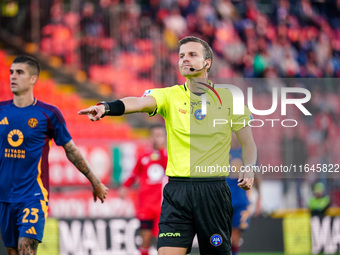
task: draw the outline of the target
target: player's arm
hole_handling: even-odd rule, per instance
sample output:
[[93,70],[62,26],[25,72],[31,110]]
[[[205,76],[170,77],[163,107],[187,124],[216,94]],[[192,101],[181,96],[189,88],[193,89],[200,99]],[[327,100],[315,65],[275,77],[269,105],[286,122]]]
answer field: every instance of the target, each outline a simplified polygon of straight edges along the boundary
[[100,120],[101,117],[106,116],[118,116],[131,113],[140,112],[153,113],[157,106],[156,100],[151,96],[147,96],[145,97],[129,97],[118,100],[111,102],[105,102],[98,105],[92,106],[86,109],[81,110],[77,113],[83,116],[87,114],[90,120],[95,121]]
[[94,201],[96,201],[98,196],[102,203],[103,203],[107,193],[108,189],[100,180],[91,169],[90,165],[82,155],[80,151],[76,145],[74,144],[73,140],[70,140],[69,142],[64,145],[63,146],[65,150],[67,157],[79,171],[83,173],[90,182],[91,182],[93,190]]
[[127,195],[130,188],[136,181],[137,179],[137,177],[133,172],[130,177],[125,181],[119,189],[118,192],[119,196],[124,199]]
[[[242,153],[243,161],[245,166],[251,165],[255,165],[256,164],[257,154],[257,150],[252,134],[251,128],[248,126],[245,127],[236,132],[236,135],[241,145],[242,149]],[[238,186],[243,189],[246,190],[250,189],[253,185],[254,179],[254,174],[251,170],[251,167],[247,167],[247,168],[240,172],[239,178],[239,182]]]
[[129,189],[137,180],[140,177],[141,173],[142,166],[141,162],[141,158],[139,158],[129,178],[123,183],[118,192],[119,196],[124,199],[127,195]]

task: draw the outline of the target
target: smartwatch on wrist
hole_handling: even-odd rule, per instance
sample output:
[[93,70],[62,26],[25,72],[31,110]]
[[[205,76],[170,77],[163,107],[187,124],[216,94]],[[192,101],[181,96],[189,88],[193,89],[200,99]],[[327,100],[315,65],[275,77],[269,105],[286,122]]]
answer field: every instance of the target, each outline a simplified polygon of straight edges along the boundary
[[105,111],[103,115],[102,114],[101,118],[107,115],[110,111],[110,107],[108,103],[104,101],[98,103],[95,105],[104,105],[105,109]]

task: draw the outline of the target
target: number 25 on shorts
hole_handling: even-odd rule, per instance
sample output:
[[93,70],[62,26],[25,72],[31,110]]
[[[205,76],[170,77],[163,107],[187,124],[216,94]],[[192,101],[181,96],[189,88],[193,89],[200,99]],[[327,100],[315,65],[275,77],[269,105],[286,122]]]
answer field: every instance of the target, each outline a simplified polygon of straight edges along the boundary
[[[31,223],[36,223],[38,220],[39,219],[38,215],[39,209],[33,208],[31,208],[31,212],[29,208],[25,208],[23,211],[25,214],[22,220],[22,223],[28,223],[28,221]],[[30,214],[35,217],[33,218],[35,219],[29,219],[31,220],[26,219],[29,214]]]

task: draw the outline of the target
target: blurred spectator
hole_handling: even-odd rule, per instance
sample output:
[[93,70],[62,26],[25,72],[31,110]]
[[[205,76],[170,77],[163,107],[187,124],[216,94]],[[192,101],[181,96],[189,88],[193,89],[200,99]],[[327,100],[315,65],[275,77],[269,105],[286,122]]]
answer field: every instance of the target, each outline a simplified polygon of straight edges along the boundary
[[90,65],[102,64],[107,61],[103,53],[103,49],[101,46],[101,41],[104,37],[104,28],[102,22],[99,15],[95,11],[95,5],[89,2],[86,2],[83,7],[82,10],[80,22],[80,30],[82,35],[80,43],[81,58],[81,62],[85,71],[88,72]]
[[19,5],[17,1],[12,0],[8,0],[6,1],[2,1],[1,6],[0,25],[5,28],[8,32],[13,33],[18,32],[16,22],[17,22],[16,18],[18,14],[19,10]]
[[[173,46],[177,47],[177,43],[178,39],[179,38],[183,37],[186,33],[187,31],[187,27],[185,18],[180,14],[180,10],[176,7],[173,7],[168,16],[164,19],[165,28],[173,35],[173,40],[176,41],[176,45]],[[173,43],[169,43],[169,46],[172,47]]]
[[[231,42],[225,41],[225,43],[221,42],[222,43],[223,51],[222,53],[225,58],[232,66],[235,71],[242,71],[243,57],[246,51],[246,47],[244,43],[242,42],[240,38],[236,33],[232,33],[231,36],[233,36],[233,40],[229,41]],[[222,27],[221,32],[222,34],[222,31],[224,30]]]
[[325,194],[325,186],[322,182],[318,182],[314,184],[313,189],[313,195],[309,201],[309,205],[308,206],[311,212],[312,217],[313,216],[317,216],[322,217],[324,216],[327,209],[329,208],[330,204],[330,198],[329,196]]
[[[284,136],[281,141],[280,147],[282,148],[281,152],[281,156],[282,160],[284,166],[303,166],[306,164],[308,157],[308,148],[306,142],[303,138],[304,138],[304,129],[302,126],[298,126],[297,129],[287,128],[286,127]],[[293,173],[285,173],[284,178],[284,192],[287,193],[290,188],[294,188],[297,199],[297,206],[301,208],[303,207],[303,201],[301,191],[301,186],[303,178],[303,173],[298,171]],[[292,187],[293,184],[296,187]]]
[[319,135],[320,143],[319,147],[320,162],[327,163],[333,162],[332,161],[330,157],[332,149],[331,146],[332,139],[335,137],[336,131],[336,124],[333,116],[331,112],[331,109],[327,108],[331,105],[326,104],[328,105],[323,105],[321,111],[315,115],[315,126],[317,131]]
[[230,20],[235,21],[239,18],[239,14],[235,7],[230,0],[219,0],[216,7],[217,12],[220,16],[222,20]]
[[[77,5],[80,13],[73,13],[75,23],[71,26],[64,18],[70,13],[64,13],[63,8],[64,2],[59,0],[50,1],[54,3],[51,9],[50,23],[57,27],[51,29],[47,24],[42,31],[42,49],[52,55],[61,56],[64,63],[83,63],[82,69],[87,72],[91,65],[102,65],[115,63],[116,57],[125,52],[141,53],[135,42],[140,39],[148,38],[152,41],[158,41],[162,37],[165,48],[155,49],[152,53],[161,66],[155,66],[151,71],[151,77],[160,77],[159,73],[168,71],[168,61],[163,61],[164,56],[170,55],[177,46],[177,40],[188,34],[196,35],[208,41],[213,47],[216,57],[216,74],[220,74],[225,78],[224,70],[229,67],[233,69],[229,74],[235,77],[242,75],[246,77],[263,77],[268,74],[267,70],[275,71],[278,77],[340,77],[340,37],[339,26],[340,1],[330,1],[318,2],[307,0],[300,0],[292,5],[290,0],[270,1],[261,1],[249,0],[245,1],[213,0],[196,1],[190,0],[144,0],[137,3],[135,0],[108,0],[86,1],[82,4],[72,4],[72,12]],[[69,41],[72,46],[67,46],[65,50],[60,45],[68,45],[59,41]],[[167,85],[167,79],[161,79],[162,86]],[[164,52],[161,56],[154,53],[160,51]],[[78,32],[76,27],[80,27],[80,38]],[[49,43],[48,38],[56,38]],[[17,1],[8,0],[10,4]],[[67,56],[73,52],[72,58]],[[79,54],[78,60],[75,54]],[[162,43],[157,46],[163,47]]]
[[276,7],[275,12],[275,20],[276,24],[278,24],[287,23],[290,11],[290,4],[289,0],[279,0]]
[[194,2],[196,1],[188,0],[178,0],[178,7],[182,16],[184,17],[188,17],[189,15],[193,15],[195,12],[197,5],[198,4]]
[[297,77],[299,72],[300,71],[299,66],[293,55],[292,51],[288,50],[290,49],[285,49],[284,52],[283,59],[281,60],[280,69],[282,75],[286,77]]
[[269,65],[270,67],[270,58],[267,49],[267,43],[264,37],[262,37],[257,40],[259,40],[258,45],[258,51],[254,58],[254,66],[255,76],[258,77],[263,77],[264,71]]
[[309,25],[314,25],[318,24],[318,20],[319,16],[317,15],[316,10],[312,8],[311,1],[309,0],[301,0],[299,4],[298,3],[297,13],[296,13],[298,18],[299,18],[301,24],[304,25],[308,26]]
[[76,60],[75,51],[78,46],[75,36],[77,32],[77,24],[79,21],[78,15],[71,13],[65,14],[63,6],[61,1],[56,1],[52,4],[50,12],[51,18],[51,22],[42,28],[41,33],[41,38],[40,47],[42,52],[51,55],[55,56],[60,57],[63,62],[67,64],[74,63]]

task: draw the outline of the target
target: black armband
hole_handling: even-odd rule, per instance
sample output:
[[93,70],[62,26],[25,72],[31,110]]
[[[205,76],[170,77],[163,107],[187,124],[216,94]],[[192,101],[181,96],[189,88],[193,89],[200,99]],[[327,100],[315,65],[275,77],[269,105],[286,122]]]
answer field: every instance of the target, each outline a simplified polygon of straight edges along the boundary
[[[125,112],[125,107],[124,103],[120,100],[116,100],[112,102],[105,102],[108,106],[108,111],[105,111],[104,115],[102,116],[120,116],[124,114]],[[106,106],[104,105],[105,106],[105,110],[106,110]]]

